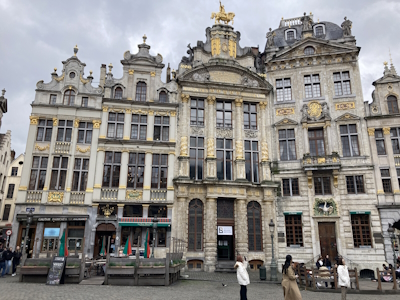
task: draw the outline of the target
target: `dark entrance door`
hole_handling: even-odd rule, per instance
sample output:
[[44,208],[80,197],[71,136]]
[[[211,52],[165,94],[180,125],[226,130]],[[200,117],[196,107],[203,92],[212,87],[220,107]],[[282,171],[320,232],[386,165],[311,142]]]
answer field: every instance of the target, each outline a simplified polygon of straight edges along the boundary
[[217,202],[217,252],[218,260],[235,260],[235,251],[234,228],[234,201],[231,199],[218,199]]
[[[95,241],[93,257],[98,257],[100,253],[101,249],[104,243],[104,247],[107,253],[114,253],[115,251],[115,246],[116,230],[114,225],[110,224],[102,224],[97,227],[95,238]],[[108,239],[110,236],[110,244],[108,244]]]
[[332,263],[334,260],[337,256],[338,255],[337,250],[336,237],[335,228],[335,224],[334,222],[331,222],[327,223],[318,223],[319,233],[320,245],[321,255],[323,258],[328,254]]

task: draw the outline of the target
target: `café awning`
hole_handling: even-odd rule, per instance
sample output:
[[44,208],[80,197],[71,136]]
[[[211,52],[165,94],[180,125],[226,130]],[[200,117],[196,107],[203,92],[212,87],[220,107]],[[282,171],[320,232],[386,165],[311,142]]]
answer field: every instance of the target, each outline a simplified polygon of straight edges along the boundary
[[[153,225],[153,218],[138,218],[122,217],[124,218],[119,218],[119,225],[122,226],[147,227],[152,227]],[[167,218],[157,218],[158,222],[157,223],[157,227],[170,227],[171,225],[171,219]]]

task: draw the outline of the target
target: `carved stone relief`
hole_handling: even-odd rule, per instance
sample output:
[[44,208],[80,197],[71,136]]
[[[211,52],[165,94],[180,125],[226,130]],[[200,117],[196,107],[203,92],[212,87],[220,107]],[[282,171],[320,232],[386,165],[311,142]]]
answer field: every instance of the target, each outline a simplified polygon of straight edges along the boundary
[[245,137],[248,138],[257,138],[258,136],[258,131],[254,130],[245,130],[244,133],[245,133]]
[[233,130],[231,129],[224,129],[220,128],[216,130],[216,134],[217,138],[233,138]]
[[202,127],[191,127],[191,135],[204,135],[204,128]]

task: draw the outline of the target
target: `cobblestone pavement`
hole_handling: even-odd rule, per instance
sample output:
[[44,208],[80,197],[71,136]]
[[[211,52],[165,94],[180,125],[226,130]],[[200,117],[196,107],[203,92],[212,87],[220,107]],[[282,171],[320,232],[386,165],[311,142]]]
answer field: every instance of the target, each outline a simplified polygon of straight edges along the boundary
[[[121,299],[149,300],[172,299],[205,299],[209,300],[220,299],[228,299],[230,300],[239,299],[239,286],[235,283],[228,283],[228,286],[223,287],[221,282],[189,280],[183,280],[169,287],[152,287],[104,286],[74,285],[46,286],[45,284],[23,283],[19,283],[17,277],[8,277],[0,279],[0,288],[2,299],[10,299],[14,300],[25,299],[33,299],[37,300],[52,299],[68,299],[81,300]],[[266,284],[254,283],[249,285],[248,290],[248,299],[264,299],[281,300],[283,297],[281,286],[276,284]],[[340,294],[317,293],[302,291],[303,299],[318,300],[332,300],[340,299]],[[352,300],[380,300],[399,299],[399,295],[348,295],[347,299]]]

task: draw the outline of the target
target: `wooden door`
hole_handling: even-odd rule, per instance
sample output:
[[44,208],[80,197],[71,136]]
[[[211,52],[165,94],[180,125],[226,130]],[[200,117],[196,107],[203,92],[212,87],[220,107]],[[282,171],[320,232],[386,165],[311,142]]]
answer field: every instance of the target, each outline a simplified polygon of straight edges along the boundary
[[338,254],[337,249],[336,237],[335,228],[335,224],[334,222],[331,222],[327,223],[319,223],[318,226],[319,230],[320,248],[320,253],[323,258],[328,254],[332,263],[333,263]]

